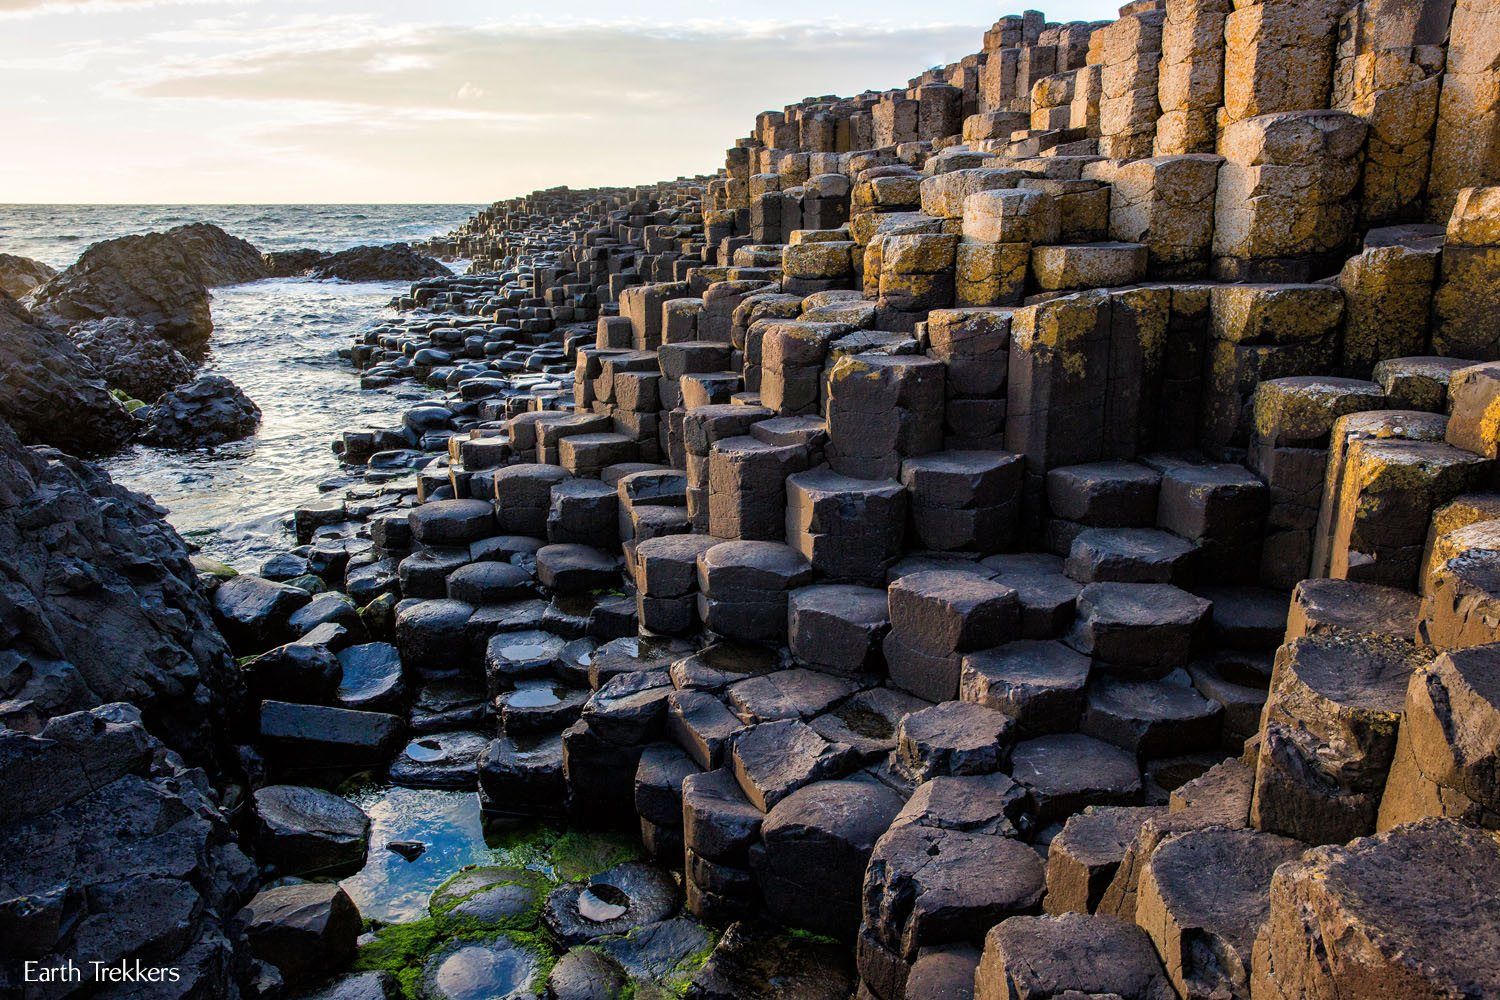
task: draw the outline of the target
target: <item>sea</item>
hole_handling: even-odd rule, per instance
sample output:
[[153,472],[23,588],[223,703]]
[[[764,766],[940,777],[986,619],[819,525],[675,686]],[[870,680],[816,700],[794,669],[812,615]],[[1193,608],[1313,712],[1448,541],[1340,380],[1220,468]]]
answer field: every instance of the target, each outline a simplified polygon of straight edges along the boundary
[[[352,283],[298,279],[270,279],[212,290],[213,335],[203,374],[221,374],[238,384],[262,409],[263,421],[257,436],[217,448],[183,453],[137,445],[102,462],[117,482],[154,497],[177,529],[204,552],[246,572],[293,544],[285,518],[290,510],[350,484],[330,447],[344,429],[389,426],[425,391],[411,386],[362,391],[355,371],[336,354],[356,334],[379,322],[405,283]],[[420,239],[449,232],[482,206],[446,204],[369,205],[0,205],[0,252],[33,258],[64,269],[94,242],[208,221],[266,251],[311,247],[328,250]],[[453,261],[448,266],[460,272],[467,262]]]

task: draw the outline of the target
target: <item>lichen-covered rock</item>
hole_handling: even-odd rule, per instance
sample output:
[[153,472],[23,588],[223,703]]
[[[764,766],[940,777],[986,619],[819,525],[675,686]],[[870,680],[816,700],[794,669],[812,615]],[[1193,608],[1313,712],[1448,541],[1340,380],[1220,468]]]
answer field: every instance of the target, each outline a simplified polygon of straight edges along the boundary
[[69,330],[68,335],[109,387],[121,390],[133,399],[151,403],[172,388],[193,381],[194,366],[184,355],[137,320],[109,316],[105,319],[85,321]]
[[153,444],[176,449],[212,447],[252,435],[260,425],[261,410],[244,392],[223,376],[209,375],[164,394],[154,405],[139,411],[138,415],[144,422],[143,439]]

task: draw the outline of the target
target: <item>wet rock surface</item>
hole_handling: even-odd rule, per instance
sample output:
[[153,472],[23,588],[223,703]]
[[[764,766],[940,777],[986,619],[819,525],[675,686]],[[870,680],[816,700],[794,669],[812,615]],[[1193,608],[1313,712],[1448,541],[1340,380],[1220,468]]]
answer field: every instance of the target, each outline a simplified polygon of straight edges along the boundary
[[114,317],[80,323],[70,329],[67,334],[109,387],[120,390],[132,399],[153,403],[168,390],[193,381],[194,365],[179,351],[153,331],[136,320]]
[[268,277],[269,273],[255,248],[210,225],[195,224],[160,233],[125,237],[94,244],[73,265],[28,295],[28,305],[39,320],[62,330],[85,321],[116,317],[138,320],[191,358],[202,354],[212,331],[208,287]]
[[146,441],[164,447],[179,449],[213,447],[253,435],[260,425],[261,409],[241,390],[225,377],[209,375],[165,393],[155,403],[139,412],[138,416],[143,422],[142,436]]
[[10,424],[6,434],[18,436],[26,444],[48,444],[74,454],[89,455],[114,450],[129,441],[138,430],[123,406],[110,395],[101,374],[65,335],[32,322],[30,315],[8,297],[0,297],[0,415]]
[[306,272],[311,277],[317,279],[337,279],[349,281],[415,281],[425,278],[445,276],[451,272],[439,262],[419,254],[405,244],[393,244],[385,246],[365,246],[326,255],[310,265]]

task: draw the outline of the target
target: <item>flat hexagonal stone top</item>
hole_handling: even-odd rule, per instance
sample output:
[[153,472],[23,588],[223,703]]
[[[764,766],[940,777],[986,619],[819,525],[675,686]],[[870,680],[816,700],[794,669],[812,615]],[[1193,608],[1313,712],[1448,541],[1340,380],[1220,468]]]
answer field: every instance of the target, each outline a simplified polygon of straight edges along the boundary
[[540,968],[540,959],[537,954],[503,937],[480,942],[457,941],[441,949],[429,958],[422,974],[422,995],[433,1000],[528,1000],[536,995],[529,989],[531,979]]

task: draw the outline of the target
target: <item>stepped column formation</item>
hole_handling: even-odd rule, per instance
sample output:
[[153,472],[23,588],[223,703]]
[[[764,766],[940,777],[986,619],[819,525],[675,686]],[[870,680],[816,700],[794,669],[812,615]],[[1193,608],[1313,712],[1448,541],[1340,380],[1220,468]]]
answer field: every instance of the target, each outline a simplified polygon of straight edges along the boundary
[[[375,484],[416,469],[416,489],[306,512],[315,539],[349,536],[330,581],[390,630],[405,683],[430,721],[443,684],[473,692],[462,728],[477,742],[464,778],[490,812],[630,827],[661,865],[681,871],[688,911],[711,924],[762,917],[840,940],[854,957],[859,997],[1473,997],[1500,993],[1500,772],[1494,767],[1500,618],[1500,195],[1492,2],[1135,0],[1111,23],[1052,23],[1036,11],[1000,19],[974,54],[881,92],[809,98],[758,116],[715,174],[627,188],[549,189],[493,204],[434,247],[472,260],[467,274],[417,281],[348,353],[368,388],[410,382],[433,392],[395,428],[348,433],[336,447]],[[315,706],[313,694],[269,683],[260,720],[268,748],[379,756],[389,727],[352,725],[374,705]],[[220,589],[220,612],[265,648],[288,635],[235,615],[243,583]]]

